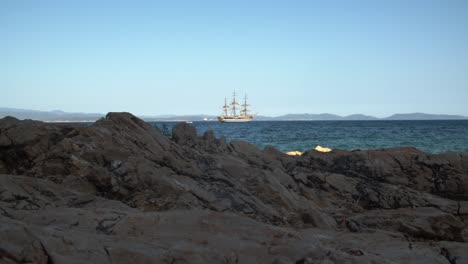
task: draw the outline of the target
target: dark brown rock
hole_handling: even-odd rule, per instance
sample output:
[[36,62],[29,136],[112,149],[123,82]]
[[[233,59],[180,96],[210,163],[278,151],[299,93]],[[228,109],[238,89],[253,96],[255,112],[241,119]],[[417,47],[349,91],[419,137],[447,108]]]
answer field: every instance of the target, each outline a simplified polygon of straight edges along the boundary
[[379,229],[402,232],[412,237],[417,240],[435,240],[458,241],[463,242],[462,232],[465,226],[461,221],[454,216],[443,212],[435,208],[429,207],[420,207],[412,209],[408,208],[393,210],[380,210],[370,211],[359,215],[352,218],[352,221],[358,223],[361,228],[365,227]]
[[192,142],[196,141],[197,135],[196,129],[192,126],[186,123],[182,122],[175,125],[172,131],[172,139],[177,143],[181,143]]
[[335,150],[325,153],[310,150],[298,157],[290,157],[270,147],[261,150],[251,144],[239,141],[227,142],[223,136],[218,140],[210,130],[198,138],[195,128],[185,123],[175,125],[171,139],[163,135],[154,127],[128,113],[110,113],[92,125],[66,124],[51,124],[28,120],[22,121],[12,118],[2,118],[0,125],[0,261],[47,263],[73,262],[78,263],[101,262],[122,263],[139,262],[155,263],[441,263],[456,260],[458,264],[466,261],[467,218],[468,169],[467,154],[461,153],[429,154],[410,148],[352,151]]
[[359,151],[334,151],[327,153],[318,152],[313,150],[307,152],[301,157],[302,161],[312,167],[323,168],[328,171],[345,175],[349,177],[364,178],[374,181],[383,182],[401,186],[406,186],[419,191],[428,192],[453,199],[462,200],[468,200],[468,155],[464,153],[448,153],[432,155],[420,151],[414,148],[396,148],[394,149],[386,149]]

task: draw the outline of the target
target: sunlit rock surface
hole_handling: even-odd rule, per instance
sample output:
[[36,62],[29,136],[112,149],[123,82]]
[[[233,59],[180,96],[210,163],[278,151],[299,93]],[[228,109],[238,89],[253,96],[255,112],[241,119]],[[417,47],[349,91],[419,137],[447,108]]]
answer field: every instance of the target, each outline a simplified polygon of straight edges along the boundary
[[317,146],[316,146],[315,150],[319,151],[320,152],[330,152],[332,149],[325,147],[323,147],[319,145]]
[[291,156],[301,156],[303,153],[299,151],[290,151],[285,153],[288,155]]
[[194,127],[182,122],[174,128],[171,138],[162,135],[157,129],[128,113],[109,113],[106,117],[89,126],[73,124],[50,124],[34,121],[21,121],[8,117],[0,120],[0,263],[468,263],[468,154],[461,153],[428,154],[412,148],[353,151],[334,150],[330,152],[311,150],[297,156],[290,156],[270,147],[262,150],[244,141],[226,142],[224,137],[218,138],[210,131],[199,137]]

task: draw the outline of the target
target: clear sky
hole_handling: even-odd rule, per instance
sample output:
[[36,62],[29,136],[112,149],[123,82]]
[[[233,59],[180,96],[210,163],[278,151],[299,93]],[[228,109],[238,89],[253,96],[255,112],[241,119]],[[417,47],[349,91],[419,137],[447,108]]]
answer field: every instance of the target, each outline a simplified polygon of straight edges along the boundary
[[359,113],[384,116],[396,113],[418,112],[468,115],[468,1],[462,0],[320,1],[269,0],[157,1],[47,1],[1,0],[0,5],[0,107],[9,107],[42,110],[58,109],[70,112],[90,112],[129,111],[139,115],[178,114],[219,114],[225,97],[231,95],[234,88],[239,94],[248,93],[254,112],[263,115],[277,115],[289,113],[330,113],[344,115]]

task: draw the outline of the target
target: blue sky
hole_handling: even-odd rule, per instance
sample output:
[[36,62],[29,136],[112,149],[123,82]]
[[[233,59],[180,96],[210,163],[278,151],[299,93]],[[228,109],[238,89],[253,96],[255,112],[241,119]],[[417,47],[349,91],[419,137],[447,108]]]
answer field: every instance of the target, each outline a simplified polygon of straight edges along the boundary
[[137,114],[151,115],[164,114],[219,114],[225,96],[230,96],[234,88],[239,94],[248,93],[254,112],[263,115],[277,115],[289,113],[331,113],[343,115],[360,113],[383,116],[395,113],[418,112],[468,115],[468,1],[447,0],[433,1],[291,1],[218,1],[46,1],[2,0],[0,6],[0,106],[42,110],[58,109],[71,112],[90,112],[127,111]]

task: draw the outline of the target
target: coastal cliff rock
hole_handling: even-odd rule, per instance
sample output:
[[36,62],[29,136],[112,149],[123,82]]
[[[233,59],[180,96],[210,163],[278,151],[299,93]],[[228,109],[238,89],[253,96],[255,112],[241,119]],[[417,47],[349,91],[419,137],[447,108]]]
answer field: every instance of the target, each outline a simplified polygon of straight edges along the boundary
[[303,161],[310,164],[312,166],[325,167],[327,171],[331,171],[353,177],[362,178],[366,178],[371,181],[375,181],[389,183],[395,185],[409,187],[413,189],[438,195],[456,200],[468,200],[468,153],[446,153],[434,155],[428,154],[413,148],[397,148],[395,149],[385,149],[361,151],[334,151],[325,155],[316,151],[308,151],[303,156]]
[[200,137],[193,126],[182,122],[174,127],[171,138],[165,136],[156,128],[128,113],[111,113],[91,125],[46,123],[28,120],[22,121],[8,117],[0,120],[0,262],[11,263],[250,263],[468,263],[468,153],[428,154],[412,148],[320,152],[312,149],[299,156],[290,156],[270,147],[262,150],[246,142],[238,141],[226,142],[225,137],[217,138],[210,130]]

